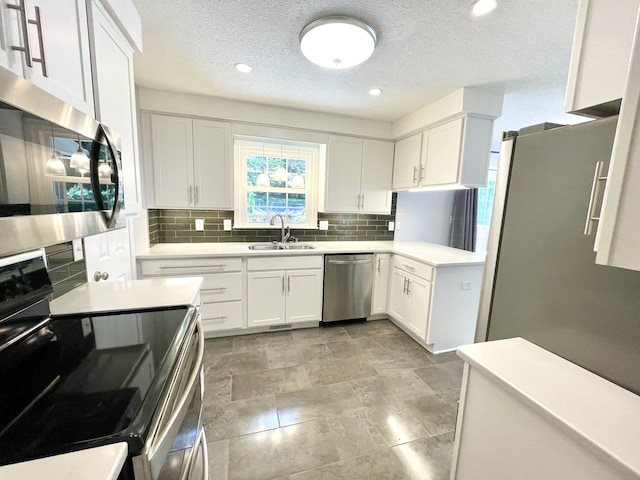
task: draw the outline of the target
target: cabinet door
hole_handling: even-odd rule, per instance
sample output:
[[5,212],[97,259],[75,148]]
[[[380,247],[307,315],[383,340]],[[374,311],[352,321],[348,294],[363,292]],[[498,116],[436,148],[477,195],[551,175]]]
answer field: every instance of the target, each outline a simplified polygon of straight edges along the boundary
[[420,184],[424,186],[449,184],[453,184],[459,182],[459,172],[460,168],[463,125],[464,119],[460,118],[451,122],[428,131],[423,134],[422,155],[422,168],[420,180]]
[[285,271],[271,271],[267,272],[248,272],[247,294],[248,302],[248,327],[266,326],[285,323],[285,308],[286,298]]
[[367,213],[376,213],[389,214],[391,210],[391,190],[393,167],[394,142],[364,139],[363,144],[362,169],[361,182],[361,211]]
[[363,145],[362,139],[350,137],[330,136],[327,157],[327,164],[325,202],[325,212],[358,212],[360,208],[360,186]]
[[640,145],[637,140],[640,133],[640,28],[636,33],[626,86],[622,100],[605,191],[596,239],[596,263],[640,271],[640,251],[638,244],[640,237],[640,216],[637,209],[640,204]]
[[41,58],[43,54],[40,47],[40,38],[44,47],[44,56],[46,60],[47,76],[43,74],[41,63],[34,63],[32,68],[25,69],[25,77],[43,89],[67,103],[94,117],[94,105],[86,1],[82,0],[58,0],[54,1],[26,0],[27,4],[27,15],[30,20],[36,20],[35,6],[40,7],[41,25],[41,37],[37,26],[29,23],[29,38],[33,58]]
[[92,26],[91,46],[93,55],[95,103],[97,119],[112,128],[121,135],[121,156],[124,178],[125,200],[126,209],[129,214],[141,210],[141,191],[139,175],[138,145],[133,60],[133,49],[124,38],[115,24],[104,12],[99,2],[94,1],[91,8]]
[[293,323],[311,321],[320,321],[322,314],[322,294],[323,290],[322,271],[317,269],[312,270],[296,270],[288,271],[286,275],[287,290],[286,313],[286,323]]
[[193,153],[192,120],[188,118],[159,115],[151,115],[151,137],[155,202],[155,207],[180,208],[194,206],[193,171]]
[[408,325],[409,308],[408,301],[408,297],[406,293],[406,283],[407,275],[399,269],[394,268],[390,277],[391,285],[389,292],[389,300],[388,311],[390,315],[404,325]]
[[421,158],[422,138],[422,134],[418,134],[396,142],[395,147],[394,159],[393,180],[392,187],[395,189],[411,188],[418,184],[418,172]]
[[412,275],[409,278],[407,286],[409,303],[409,310],[406,325],[422,339],[426,341],[426,334],[428,325],[432,286],[431,282],[426,281]]
[[221,122],[198,120],[193,120],[194,179],[195,183],[194,199],[196,207],[218,209],[233,209],[232,181],[232,159],[230,153],[230,124]]
[[373,287],[372,306],[372,314],[383,314],[387,313],[387,303],[389,279],[390,254],[376,254],[375,261],[375,271]]
[[9,0],[3,3],[0,9],[0,65],[20,76],[24,76],[24,53],[12,50],[11,45],[24,46],[24,36],[22,35],[21,18],[21,13],[17,10],[8,8],[7,5],[18,5],[18,0]]
[[605,116],[617,114],[623,94],[634,35],[639,4],[639,0],[618,0],[613,9],[610,0],[580,0],[577,15],[567,87],[565,111],[592,116]]

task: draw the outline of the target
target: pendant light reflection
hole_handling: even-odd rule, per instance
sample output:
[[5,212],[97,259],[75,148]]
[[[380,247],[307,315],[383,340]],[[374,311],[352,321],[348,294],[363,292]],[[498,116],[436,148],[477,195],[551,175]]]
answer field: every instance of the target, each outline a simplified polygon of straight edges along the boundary
[[[270,180],[268,175],[264,169],[261,174],[259,174],[256,180],[256,186],[266,188],[270,187]],[[265,167],[263,168],[266,168],[267,160],[265,155],[264,144],[264,142],[262,146],[263,148],[262,156],[264,163]]]
[[78,149],[72,155],[70,159],[70,167],[80,170],[82,174],[90,169],[90,161],[88,157],[82,148],[79,135],[78,138]]
[[112,168],[105,160],[101,161],[99,166],[98,169],[99,178],[104,179],[110,179],[113,172]]
[[[304,179],[300,173],[297,173],[293,178],[290,184],[291,188],[298,189],[303,189],[305,188],[305,184]],[[300,157],[300,148],[298,145],[298,153],[297,158],[299,161]]]
[[66,176],[67,174],[66,169],[64,163],[60,160],[56,154],[55,147],[55,140],[54,133],[52,127],[51,142],[51,157],[47,160],[45,170],[47,175],[54,176]]
[[[276,170],[274,174],[274,181],[279,182],[286,182],[288,179],[288,174],[286,169],[282,166],[281,166],[276,169]],[[280,160],[284,162],[283,156],[283,152],[282,145],[281,143],[281,149]]]

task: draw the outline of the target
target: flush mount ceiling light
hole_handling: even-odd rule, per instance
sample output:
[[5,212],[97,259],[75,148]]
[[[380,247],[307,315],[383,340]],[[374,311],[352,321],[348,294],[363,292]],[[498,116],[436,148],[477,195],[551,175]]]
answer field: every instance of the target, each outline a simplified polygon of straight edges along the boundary
[[378,96],[382,93],[382,89],[378,88],[373,88],[369,90],[369,94],[372,96]]
[[233,66],[237,69],[236,70],[242,73],[249,73],[252,71],[252,67],[246,64],[241,63],[237,63]]
[[497,0],[479,0],[474,3],[472,8],[472,12],[474,16],[483,16],[491,12],[497,8]]
[[360,64],[369,58],[374,51],[377,39],[376,32],[371,26],[360,20],[345,16],[329,16],[314,21],[307,25],[300,33],[300,45],[302,52],[307,59],[320,66],[332,69],[344,69]]

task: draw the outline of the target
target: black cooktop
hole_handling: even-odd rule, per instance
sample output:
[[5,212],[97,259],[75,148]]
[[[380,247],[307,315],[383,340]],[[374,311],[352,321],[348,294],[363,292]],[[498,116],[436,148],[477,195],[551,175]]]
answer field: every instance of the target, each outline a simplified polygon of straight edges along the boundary
[[40,314],[44,304],[38,303],[0,322],[0,465],[123,440],[141,448],[150,419],[140,419],[141,414],[150,414],[159,400],[190,321],[187,307],[98,315],[54,317],[48,321]]

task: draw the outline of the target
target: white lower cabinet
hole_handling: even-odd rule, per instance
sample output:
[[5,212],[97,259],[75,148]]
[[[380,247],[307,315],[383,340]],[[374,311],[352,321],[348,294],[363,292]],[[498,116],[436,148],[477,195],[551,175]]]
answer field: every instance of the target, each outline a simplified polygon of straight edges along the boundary
[[390,254],[375,254],[375,267],[372,298],[372,309],[371,314],[374,315],[383,314],[387,313],[387,303],[389,284],[389,270]]
[[[290,324],[305,322],[320,322],[322,313],[322,257],[317,255],[312,257],[264,258],[253,258],[248,260],[247,289],[248,305],[247,309],[248,327],[255,327]],[[270,270],[278,266],[286,269]]]
[[139,271],[141,278],[166,277],[183,277],[198,276],[203,278],[200,294],[201,302],[201,317],[205,334],[221,331],[241,329],[245,326],[244,315],[244,285],[245,274],[242,258],[211,258],[192,258],[161,260],[152,259],[139,260]]
[[394,267],[392,275],[389,312],[395,319],[422,339],[426,339],[427,328],[429,320],[431,293],[431,282],[421,278],[397,267]]
[[479,303],[483,265],[442,266],[437,268],[399,255],[393,255],[390,280],[388,313],[391,319],[433,353],[438,353],[455,350],[458,346],[473,343]]

